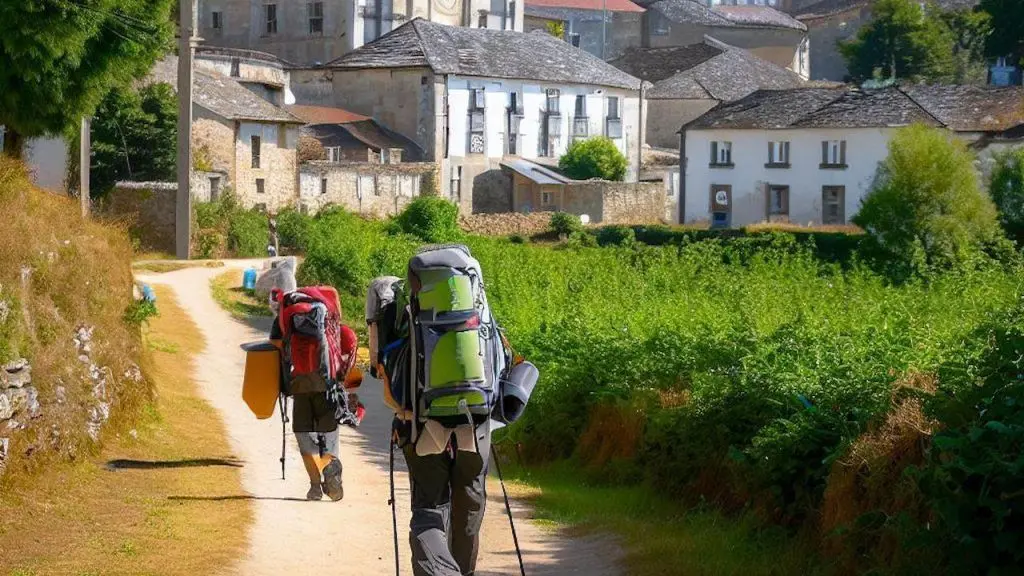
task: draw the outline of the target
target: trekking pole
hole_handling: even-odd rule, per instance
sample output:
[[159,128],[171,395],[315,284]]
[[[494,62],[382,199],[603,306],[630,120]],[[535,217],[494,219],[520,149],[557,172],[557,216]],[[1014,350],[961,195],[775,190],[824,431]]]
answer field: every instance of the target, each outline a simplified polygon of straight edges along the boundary
[[389,503],[391,507],[393,524],[394,549],[395,571],[396,576],[400,576],[399,547],[397,528],[397,518],[394,483],[394,466],[395,458],[394,451],[395,447],[394,432],[393,430],[390,440],[389,474],[390,486],[390,496]]
[[282,426],[282,449],[280,461],[281,462],[282,480],[285,480],[286,458],[286,425],[288,421],[287,414],[287,397],[282,394],[279,397],[279,403],[281,412]]
[[491,452],[495,465],[496,471],[498,475],[509,520],[514,543],[519,565],[521,576],[526,576],[524,564],[520,548],[507,493],[503,480],[499,460],[492,442],[491,447]]

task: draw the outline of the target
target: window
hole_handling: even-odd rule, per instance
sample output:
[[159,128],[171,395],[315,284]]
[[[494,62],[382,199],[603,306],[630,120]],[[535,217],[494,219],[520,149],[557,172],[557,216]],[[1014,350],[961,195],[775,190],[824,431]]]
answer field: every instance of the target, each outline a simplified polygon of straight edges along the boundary
[[822,223],[828,225],[838,225],[845,224],[845,186],[822,186]]
[[461,166],[453,166],[451,171],[450,190],[450,198],[457,201],[461,199],[461,190],[462,168]]
[[622,138],[622,125],[619,108],[619,97],[608,97],[607,101],[606,136],[613,139]]
[[546,107],[544,117],[542,120],[542,136],[539,142],[539,155],[542,156],[552,157],[556,155],[560,140],[561,132],[561,118],[559,108],[560,91],[556,89],[548,89],[546,92]]
[[586,138],[588,135],[588,119],[586,113],[586,97],[583,95],[576,95],[575,100],[574,113],[572,127],[572,136],[575,138]]
[[326,177],[322,177],[320,183],[320,193],[321,195],[325,195],[327,194],[328,186],[328,180]]
[[568,33],[568,42],[573,46],[579,48],[580,44],[580,33]]
[[541,206],[553,206],[553,193],[549,191],[541,191]]
[[838,140],[822,141],[822,157],[821,168],[846,168],[846,142]]
[[485,94],[483,89],[471,89],[469,107],[468,113],[469,117],[469,138],[468,145],[470,154],[485,154]]
[[255,180],[256,192],[258,194],[265,194],[265,180],[262,178],[258,178]]
[[789,186],[775,185],[768,185],[768,215],[769,219],[780,216],[788,216],[789,212]]
[[559,104],[560,92],[556,89],[548,89],[546,92],[546,112],[549,114],[559,114]]
[[332,146],[327,148],[326,146],[327,160],[332,163],[337,163],[341,162],[341,146]]
[[264,30],[266,35],[272,35],[277,34],[278,29],[277,26],[277,4],[264,4],[264,16],[265,26]]
[[523,117],[523,106],[521,94],[514,91],[509,93],[509,102],[506,117],[506,135],[507,139],[506,148],[506,154],[515,155],[520,153],[518,145],[520,125]]
[[723,141],[713,141],[710,146],[711,148],[711,156],[710,165],[713,166],[731,167],[733,165],[731,155],[731,142]]
[[258,169],[261,165],[261,136],[252,135],[251,138],[251,167]]
[[768,143],[768,161],[765,167],[789,167],[790,163],[789,156],[790,142],[786,141],[772,141]]
[[217,201],[220,195],[221,179],[218,175],[215,177],[209,177],[210,189],[210,201]]
[[307,4],[307,9],[309,17],[309,35],[323,35],[323,2],[311,2]]
[[212,11],[211,14],[211,28],[215,30],[219,30],[223,29],[223,16],[222,12],[218,11]]
[[716,228],[727,227],[731,226],[731,186],[727,185],[720,185],[712,184],[710,191],[710,203],[712,219],[711,226]]
[[267,211],[267,207],[265,203],[258,203],[254,205],[255,210],[259,212],[266,213]]

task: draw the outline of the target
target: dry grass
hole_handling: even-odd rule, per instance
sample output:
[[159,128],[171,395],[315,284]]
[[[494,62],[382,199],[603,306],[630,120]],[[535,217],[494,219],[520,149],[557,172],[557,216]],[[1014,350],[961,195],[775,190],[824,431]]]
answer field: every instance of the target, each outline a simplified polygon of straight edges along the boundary
[[202,267],[211,268],[221,268],[225,266],[224,261],[214,260],[207,261],[138,261],[132,265],[132,269],[136,271],[146,271],[156,273],[164,273],[176,271],[188,268]]
[[216,302],[234,318],[241,320],[253,317],[266,317],[273,316],[268,303],[260,300],[250,293],[242,288],[243,271],[238,269],[232,269],[216,276],[210,282],[212,294]]
[[[190,377],[193,356],[203,348],[203,341],[192,321],[178,306],[172,293],[157,288],[160,316],[152,320],[146,338],[149,349],[144,368],[155,384],[159,401],[147,406],[135,438],[125,433],[107,445],[100,457],[49,471],[40,481],[15,492],[0,494],[0,566],[2,575],[148,575],[189,576],[218,572],[242,552],[252,514],[249,500],[202,501],[209,494],[241,493],[240,473],[226,445],[226,431],[215,411],[199,397]],[[107,463],[124,460],[136,463],[114,470]]]
[[[898,557],[906,547],[900,546],[897,527],[888,525],[883,519],[905,514],[918,521],[926,521],[928,512],[923,495],[914,480],[905,474],[907,468],[923,463],[927,443],[938,425],[923,412],[923,396],[934,394],[936,387],[934,375],[910,374],[896,383],[892,393],[892,408],[881,422],[869,429],[852,443],[846,456],[835,463],[830,470],[821,510],[821,528],[826,553],[836,558],[843,571],[850,574],[857,573],[863,560],[870,558],[872,563],[890,566],[917,560]],[[857,532],[844,530],[856,524],[861,528]],[[878,519],[868,518],[869,513]]]
[[579,440],[578,451],[580,458],[592,468],[603,468],[611,461],[627,461],[633,459],[641,441],[646,420],[645,412],[638,406],[613,403],[600,403],[590,409],[588,423]]
[[[110,369],[105,392],[111,403],[111,418],[107,431],[124,430],[150,396],[148,385],[123,377],[142,352],[139,332],[125,324],[122,316],[132,300],[131,247],[125,230],[81,218],[77,201],[36,189],[28,181],[23,164],[0,156],[0,213],[5,215],[0,231],[0,312],[0,344],[0,363],[19,357],[29,358],[43,413],[28,429],[13,433],[8,467],[0,480],[0,494],[55,462],[88,455],[97,448],[85,433],[89,411],[96,403],[85,363],[80,362],[72,338],[78,325],[94,326],[92,360]],[[57,386],[65,389],[66,402],[57,403]]]

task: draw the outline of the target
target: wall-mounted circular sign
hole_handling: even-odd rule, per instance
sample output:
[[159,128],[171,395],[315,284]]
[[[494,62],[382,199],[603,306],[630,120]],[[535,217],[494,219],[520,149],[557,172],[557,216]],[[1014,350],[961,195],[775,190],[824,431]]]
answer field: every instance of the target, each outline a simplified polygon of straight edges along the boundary
[[715,200],[716,204],[725,206],[729,204],[729,201],[727,192],[723,190],[716,191]]

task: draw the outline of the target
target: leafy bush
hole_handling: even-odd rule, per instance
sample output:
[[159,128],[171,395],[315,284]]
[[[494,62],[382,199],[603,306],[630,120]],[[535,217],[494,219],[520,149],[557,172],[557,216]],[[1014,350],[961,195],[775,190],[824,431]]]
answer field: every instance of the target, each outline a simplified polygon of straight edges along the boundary
[[968,260],[984,246],[998,241],[1001,236],[993,204],[980,189],[971,154],[962,142],[941,130],[917,125],[899,130],[889,144],[889,155],[881,166],[873,188],[865,198],[854,222],[863,228],[892,260],[906,269],[917,270],[930,266],[947,267]]
[[573,214],[565,212],[555,212],[551,214],[550,227],[552,231],[559,235],[569,236],[576,232],[580,231],[584,228],[579,217]]
[[394,219],[394,223],[400,232],[412,235],[424,241],[432,243],[440,243],[456,241],[463,236],[458,224],[458,207],[454,204],[439,197],[421,196],[412,202]]
[[574,141],[569,147],[567,151],[559,160],[559,168],[568,176],[575,179],[584,180],[595,178],[616,181],[622,181],[625,176],[628,163],[626,158],[611,139],[604,137],[593,137],[580,141]]
[[996,166],[992,174],[990,186],[990,195],[997,208],[1000,222],[1005,232],[1020,246],[1024,245],[1024,147],[1020,147],[1000,155],[996,159]]
[[632,246],[636,241],[636,235],[633,229],[628,226],[608,226],[598,229],[596,238],[599,245],[604,246],[612,245],[615,246]]
[[256,209],[249,210],[236,210],[229,216],[227,239],[228,247],[237,257],[260,257],[266,255],[269,235],[269,218],[265,213]]
[[305,250],[310,227],[312,223],[312,218],[292,208],[287,208],[280,211],[276,216],[277,229],[279,237],[279,241],[282,246],[295,250],[301,251]]

